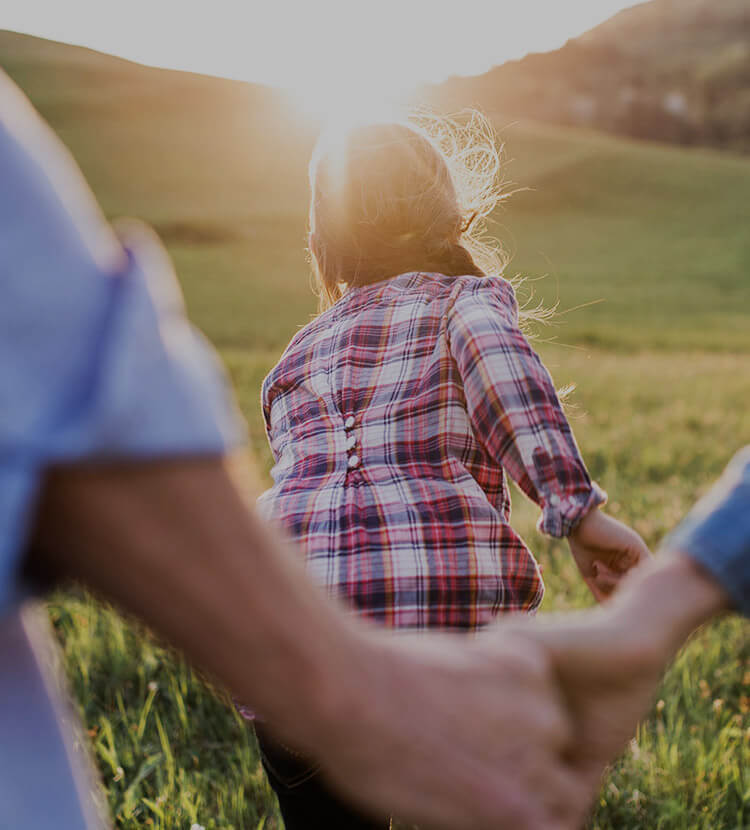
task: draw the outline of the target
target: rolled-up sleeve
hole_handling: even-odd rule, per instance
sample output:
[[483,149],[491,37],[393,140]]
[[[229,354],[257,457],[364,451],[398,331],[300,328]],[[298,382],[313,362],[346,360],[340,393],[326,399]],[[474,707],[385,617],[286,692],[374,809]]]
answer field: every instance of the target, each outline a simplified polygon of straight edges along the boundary
[[672,534],[665,540],[664,547],[669,550],[679,551],[692,557],[716,579],[732,600],[737,610],[750,618],[750,445],[737,453],[719,480],[704,498],[700,500]]
[[50,464],[88,459],[156,458],[170,456],[222,453],[244,439],[243,427],[220,365],[211,349],[185,319],[181,295],[165,252],[149,230],[132,224],[119,238],[104,220],[72,160],[19,93],[0,73],[0,335],[0,615],[19,596],[18,565],[26,543],[41,478]]
[[594,507],[606,501],[606,495],[591,479],[584,464],[549,373],[519,328],[517,303],[511,285],[498,277],[474,280],[459,293],[451,309],[447,323],[452,352],[462,379],[467,408],[475,434],[488,453],[543,511],[537,527],[543,532],[556,538],[569,535],[584,515]]

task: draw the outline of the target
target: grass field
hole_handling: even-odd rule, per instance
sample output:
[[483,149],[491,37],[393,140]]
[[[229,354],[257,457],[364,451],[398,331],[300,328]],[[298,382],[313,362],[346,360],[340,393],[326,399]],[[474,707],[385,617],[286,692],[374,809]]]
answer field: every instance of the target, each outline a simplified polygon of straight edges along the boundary
[[[558,384],[576,383],[570,418],[591,472],[610,493],[610,512],[635,526],[654,547],[722,469],[735,450],[750,440],[750,159],[636,144],[595,135],[498,121],[506,148],[508,185],[523,187],[495,216],[497,233],[514,256],[508,273],[526,276],[525,289],[560,307],[555,325],[540,332],[539,347]],[[252,449],[263,477],[270,465],[258,409],[258,384],[291,335],[314,311],[304,250],[306,195],[305,168],[313,133],[261,90],[138,68],[84,52],[0,34],[0,63],[21,83],[80,161],[108,215],[136,214],[155,225],[171,252],[192,317],[221,351],[250,425]],[[114,613],[81,594],[55,596],[49,607],[119,828],[279,828],[251,735],[236,715],[201,684],[187,665]],[[750,641],[747,624],[731,618],[698,632],[670,670],[658,695],[659,703],[606,779],[590,827],[737,830],[750,827]],[[589,602],[563,545],[537,536],[533,506],[517,498],[513,520],[543,561],[548,588],[545,610],[579,607]]]

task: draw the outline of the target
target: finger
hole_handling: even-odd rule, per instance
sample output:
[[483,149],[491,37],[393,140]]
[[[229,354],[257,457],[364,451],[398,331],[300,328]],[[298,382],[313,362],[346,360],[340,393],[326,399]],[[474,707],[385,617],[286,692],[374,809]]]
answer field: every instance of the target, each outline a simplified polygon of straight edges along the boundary
[[586,578],[585,582],[589,588],[593,596],[597,603],[602,603],[606,601],[610,596],[610,594],[600,589],[594,581]]
[[625,550],[623,551],[618,559],[617,566],[623,570],[627,570],[636,566],[640,563],[646,561],[652,557],[651,551],[640,536],[637,533],[633,532],[631,541]]
[[624,571],[617,567],[613,567],[601,560],[595,560],[592,566],[592,570],[597,582],[603,585],[609,584],[616,585],[624,575]]
[[597,559],[592,566],[592,571],[594,575],[593,581],[599,591],[607,595],[611,594],[622,580],[624,573],[611,568]]
[[583,579],[597,602],[601,603],[609,599],[612,593],[613,589],[612,587],[606,584],[599,584],[596,579],[588,578]]

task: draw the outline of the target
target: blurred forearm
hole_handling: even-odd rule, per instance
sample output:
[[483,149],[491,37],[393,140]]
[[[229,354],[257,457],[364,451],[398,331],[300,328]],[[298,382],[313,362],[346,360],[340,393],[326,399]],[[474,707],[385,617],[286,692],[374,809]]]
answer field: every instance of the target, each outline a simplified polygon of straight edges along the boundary
[[621,590],[614,600],[615,610],[625,612],[628,619],[636,621],[644,637],[656,642],[663,653],[665,660],[678,650],[692,630],[730,608],[729,597],[714,578],[688,555],[680,552],[665,553],[634,571],[624,583]]
[[60,467],[49,473],[39,508],[31,555],[41,564],[66,577],[77,579],[148,623],[270,720],[290,730],[299,744],[314,743],[318,736],[305,734],[311,721],[323,721],[350,696],[342,685],[359,674],[351,669],[361,649],[353,624],[314,588],[286,544],[247,508],[221,459]]

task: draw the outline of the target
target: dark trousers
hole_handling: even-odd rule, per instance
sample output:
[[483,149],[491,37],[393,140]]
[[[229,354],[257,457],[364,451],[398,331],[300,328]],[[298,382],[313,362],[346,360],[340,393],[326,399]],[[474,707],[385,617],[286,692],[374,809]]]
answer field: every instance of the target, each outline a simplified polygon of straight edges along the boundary
[[320,773],[316,764],[270,736],[264,728],[256,723],[255,729],[261,754],[261,760],[271,786],[276,793],[286,830],[377,830],[388,830],[391,820],[386,817],[379,820],[373,819],[343,801],[330,789]]

